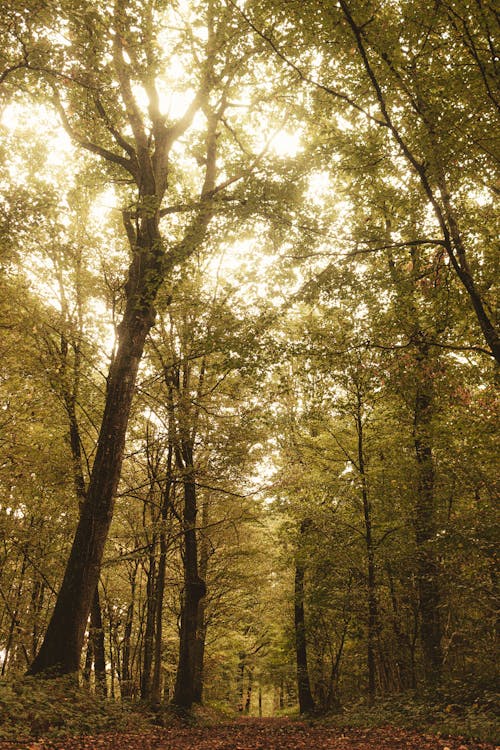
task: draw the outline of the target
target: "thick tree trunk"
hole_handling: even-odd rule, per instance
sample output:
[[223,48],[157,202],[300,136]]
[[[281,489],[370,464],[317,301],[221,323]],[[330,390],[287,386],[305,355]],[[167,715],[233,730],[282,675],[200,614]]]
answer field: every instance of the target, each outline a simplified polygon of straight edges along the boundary
[[183,479],[184,491],[184,512],[183,516],[184,528],[184,595],[181,616],[179,658],[173,702],[176,706],[182,709],[190,709],[195,699],[194,690],[194,681],[196,670],[196,645],[199,620],[199,603],[206,593],[206,587],[198,572],[198,559],[196,529],[196,517],[197,513],[195,480],[191,445],[184,443],[182,447],[182,459],[184,475]]
[[92,601],[99,577],[101,561],[113,513],[114,498],[121,471],[127,426],[138,368],[147,335],[153,323],[154,313],[150,303],[138,304],[136,295],[132,295],[120,327],[120,339],[115,359],[110,368],[105,407],[93,469],[87,494],[82,506],[80,517],[63,580],[42,646],[29,670],[32,675],[44,672],[55,674],[78,673],[85,631]]
[[[314,709],[314,701],[311,692],[307,658],[306,632],[304,602],[304,585],[305,567],[298,554],[295,563],[294,606],[294,617],[298,692],[299,706],[300,713],[311,713]],[[307,521],[302,521],[300,528],[300,537],[304,535],[308,525]]]
[[436,535],[434,484],[434,462],[432,450],[431,425],[433,413],[433,390],[426,347],[422,344],[419,357],[419,367],[414,416],[414,443],[418,469],[418,486],[415,513],[415,533],[417,552],[417,572],[420,609],[420,634],[423,660],[424,678],[428,687],[434,687],[440,683],[443,659],[441,641],[439,574],[439,566],[435,549]]

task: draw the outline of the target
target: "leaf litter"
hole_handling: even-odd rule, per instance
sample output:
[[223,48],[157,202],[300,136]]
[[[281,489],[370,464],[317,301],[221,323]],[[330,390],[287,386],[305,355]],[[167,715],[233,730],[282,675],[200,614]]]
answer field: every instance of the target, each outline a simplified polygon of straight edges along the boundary
[[319,725],[285,719],[242,719],[231,723],[207,727],[174,727],[150,730],[139,733],[108,733],[61,739],[41,739],[22,742],[0,742],[0,750],[500,750],[495,744],[459,738],[442,737],[396,728],[391,726],[367,729],[337,728],[327,728]]

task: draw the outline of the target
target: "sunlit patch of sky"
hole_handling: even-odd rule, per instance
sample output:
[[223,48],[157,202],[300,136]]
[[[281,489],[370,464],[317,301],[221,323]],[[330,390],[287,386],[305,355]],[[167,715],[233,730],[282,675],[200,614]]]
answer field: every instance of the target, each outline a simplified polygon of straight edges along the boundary
[[312,172],[308,179],[308,187],[305,196],[306,200],[315,204],[316,205],[323,205],[326,197],[331,195],[332,185],[332,180],[330,172],[324,170]]
[[492,192],[485,188],[480,189],[476,189],[468,191],[468,198],[475,202],[481,207],[483,207],[492,204],[494,200]]
[[101,222],[110,219],[112,214],[118,210],[116,193],[113,186],[108,186],[100,193],[95,198],[90,209],[90,215],[93,220],[97,222]]

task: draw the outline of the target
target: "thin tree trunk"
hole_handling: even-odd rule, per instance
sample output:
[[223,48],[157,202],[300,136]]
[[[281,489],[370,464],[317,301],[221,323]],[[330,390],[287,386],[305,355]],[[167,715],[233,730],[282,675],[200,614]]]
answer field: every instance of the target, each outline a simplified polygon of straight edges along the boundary
[[376,655],[379,629],[375,563],[375,547],[373,542],[371,510],[371,503],[369,498],[365,464],[363,423],[362,414],[362,402],[360,390],[357,386],[356,423],[358,442],[358,466],[361,482],[361,490],[365,531],[365,541],[367,557],[367,585],[368,589],[367,602],[368,609],[367,628],[367,658],[368,680],[368,694],[370,703],[373,703],[376,692]]
[[105,640],[100,599],[98,586],[96,586],[92,603],[90,618],[90,636],[92,640],[92,649],[96,686],[96,690],[106,697],[107,693],[106,670],[105,647]]
[[93,659],[93,652],[92,639],[89,637],[88,639],[84,665],[82,672],[82,677],[85,684],[90,685],[90,679],[92,667]]
[[136,564],[131,574],[130,582],[131,586],[130,601],[127,610],[122,648],[122,657],[121,678],[120,689],[122,698],[130,697],[132,693],[131,658],[131,643],[135,603],[136,578],[138,567]]
[[37,578],[36,578],[33,583],[31,602],[32,622],[32,637],[31,658],[33,659],[37,650],[40,636],[39,629],[39,621],[42,609],[45,593],[45,583]]
[[[194,679],[194,702],[201,703],[203,695],[203,675],[206,634],[207,628],[206,626],[205,597],[200,600],[198,611],[198,625],[196,643],[195,672]],[[205,497],[202,504],[202,521],[201,525],[202,533],[202,537],[200,547],[200,557],[199,572],[202,580],[206,580],[208,565],[209,553],[207,532],[209,521],[209,499]]]
[[173,449],[171,444],[169,444],[167,456],[166,477],[166,483],[162,501],[161,514],[161,526],[159,536],[160,555],[158,565],[158,572],[156,590],[156,599],[154,657],[154,665],[151,695],[152,704],[159,705],[161,701],[161,682],[163,634],[163,606],[165,586],[167,551],[167,531],[166,526],[171,502],[172,482],[172,461]]
[[116,627],[114,620],[110,602],[107,596],[106,606],[108,621],[108,638],[110,662],[110,694],[113,699],[115,699],[115,682],[116,666],[114,642],[114,631]]
[[414,414],[414,442],[418,471],[418,487],[415,511],[415,533],[417,552],[417,572],[420,609],[420,633],[425,683],[432,688],[439,684],[441,677],[443,657],[441,643],[440,601],[439,582],[439,566],[435,549],[436,535],[434,484],[434,462],[432,448],[431,425],[433,413],[433,388],[429,368],[428,349],[423,342],[419,348],[418,363],[418,378]]
[[15,630],[19,628],[19,610],[21,598],[24,586],[24,579],[27,565],[27,561],[25,552],[23,549],[23,558],[21,566],[20,577],[16,594],[14,607],[11,611],[9,607],[10,623],[7,638],[4,650],[4,658],[2,666],[1,675],[4,677],[14,641]]
[[307,658],[306,632],[304,602],[304,587],[305,567],[300,558],[300,550],[302,538],[304,535],[309,524],[307,520],[303,520],[300,526],[300,534],[299,553],[296,557],[295,564],[294,607],[294,616],[297,674],[297,679],[299,706],[300,714],[314,712],[314,701],[311,692]]
[[149,557],[149,565],[147,577],[146,594],[146,618],[143,649],[143,664],[141,680],[141,698],[148,701],[151,697],[153,656],[155,629],[156,605],[156,556],[157,538],[155,533],[152,540]]
[[244,714],[249,715],[251,707],[251,702],[253,687],[253,668],[249,668],[251,669],[247,669],[248,679],[246,695],[244,709]]
[[244,677],[246,662],[246,653],[242,650],[239,654],[239,659],[238,663],[236,680],[237,684],[238,706],[238,711],[243,712],[244,704],[243,700],[244,692]]
[[394,657],[398,673],[399,685],[399,690],[415,689],[416,683],[412,651],[412,644],[409,635],[401,630],[399,607],[391,568],[388,563],[386,567],[388,578],[390,595],[393,614],[393,628],[397,644],[397,648]]

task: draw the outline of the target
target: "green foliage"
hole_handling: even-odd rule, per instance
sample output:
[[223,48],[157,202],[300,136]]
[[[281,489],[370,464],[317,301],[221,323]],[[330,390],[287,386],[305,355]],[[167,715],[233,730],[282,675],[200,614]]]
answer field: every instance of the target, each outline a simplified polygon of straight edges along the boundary
[[73,678],[61,678],[45,681],[40,678],[24,678],[17,681],[1,680],[0,685],[0,740],[23,740],[30,737],[61,737],[85,734],[95,734],[108,731],[125,731],[145,728],[151,725],[153,716],[141,707],[104,699],[76,685]]
[[448,695],[417,695],[412,692],[377,700],[371,707],[362,701],[348,704],[339,712],[331,715],[325,720],[327,725],[346,727],[381,727],[389,725],[440,735],[449,735],[494,742],[498,742],[499,728],[499,694],[485,692],[474,699],[471,695],[457,695],[456,690]]

